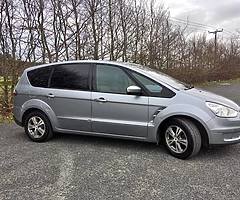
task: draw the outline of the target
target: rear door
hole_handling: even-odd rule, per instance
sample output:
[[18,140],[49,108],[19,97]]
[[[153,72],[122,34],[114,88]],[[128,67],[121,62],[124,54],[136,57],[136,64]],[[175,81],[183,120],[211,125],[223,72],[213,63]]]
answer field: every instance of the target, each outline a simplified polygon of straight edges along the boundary
[[48,104],[50,105],[57,117],[57,128],[78,131],[91,131],[91,98],[90,85],[91,83],[90,79],[91,75],[91,64],[62,64],[54,67],[48,89],[47,90]]
[[148,113],[148,97],[143,95],[138,96],[134,95],[130,95],[126,92],[127,87],[132,85],[136,85],[135,81],[120,67],[111,65],[102,64],[98,64],[94,67],[94,71],[93,86],[94,90],[92,93],[92,131],[100,133],[120,135],[125,135],[137,137],[147,137]]

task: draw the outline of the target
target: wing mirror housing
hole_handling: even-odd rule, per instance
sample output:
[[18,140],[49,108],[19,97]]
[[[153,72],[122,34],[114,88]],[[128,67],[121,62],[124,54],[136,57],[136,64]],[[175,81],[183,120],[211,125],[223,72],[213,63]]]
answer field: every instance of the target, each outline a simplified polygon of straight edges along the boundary
[[133,85],[131,87],[130,85],[127,89],[127,94],[134,95],[141,95],[141,93],[142,91],[140,87]]

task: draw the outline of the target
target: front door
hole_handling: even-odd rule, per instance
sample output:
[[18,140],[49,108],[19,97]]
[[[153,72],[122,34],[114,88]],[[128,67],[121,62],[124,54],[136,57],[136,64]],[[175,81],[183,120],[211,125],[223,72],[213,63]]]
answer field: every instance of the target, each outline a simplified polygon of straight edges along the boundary
[[101,64],[97,64],[94,70],[94,78],[93,82],[94,90],[92,93],[92,130],[93,132],[109,134],[122,135],[132,136],[137,137],[147,137],[148,113],[148,96],[139,95],[139,96],[127,94],[127,87],[132,85],[136,85],[132,78],[120,67],[111,65]]

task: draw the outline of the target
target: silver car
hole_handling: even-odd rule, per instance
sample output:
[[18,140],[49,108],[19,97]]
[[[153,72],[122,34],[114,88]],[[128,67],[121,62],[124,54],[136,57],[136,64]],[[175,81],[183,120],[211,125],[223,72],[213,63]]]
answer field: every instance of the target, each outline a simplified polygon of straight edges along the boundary
[[195,155],[199,152],[201,147],[216,144],[231,144],[240,142],[240,110],[238,105],[232,101],[220,96],[198,89],[178,81],[166,75],[143,66],[127,63],[104,61],[71,61],[67,62],[47,64],[29,68],[24,71],[14,91],[14,118],[17,124],[24,127],[26,133],[30,139],[36,142],[48,141],[56,132],[73,133],[136,140],[157,143],[163,143],[171,154],[178,158],[184,159]]

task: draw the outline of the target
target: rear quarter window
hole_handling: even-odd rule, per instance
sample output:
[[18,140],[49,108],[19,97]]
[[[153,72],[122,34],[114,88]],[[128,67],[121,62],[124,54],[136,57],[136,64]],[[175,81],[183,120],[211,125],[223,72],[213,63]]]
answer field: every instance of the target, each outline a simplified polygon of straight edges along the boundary
[[48,82],[50,75],[51,71],[51,67],[40,67],[42,68],[35,69],[28,72],[27,71],[27,75],[31,85],[35,87],[48,87]]

